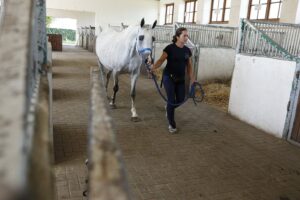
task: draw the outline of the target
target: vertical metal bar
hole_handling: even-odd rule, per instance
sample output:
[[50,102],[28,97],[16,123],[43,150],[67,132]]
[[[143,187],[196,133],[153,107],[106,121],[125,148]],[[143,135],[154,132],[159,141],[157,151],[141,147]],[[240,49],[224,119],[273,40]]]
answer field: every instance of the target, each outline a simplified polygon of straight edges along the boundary
[[298,27],[297,27],[295,45],[295,51],[294,55],[298,57],[300,56],[299,54],[300,44],[299,46],[300,39],[300,35],[299,37],[300,32],[300,28]]

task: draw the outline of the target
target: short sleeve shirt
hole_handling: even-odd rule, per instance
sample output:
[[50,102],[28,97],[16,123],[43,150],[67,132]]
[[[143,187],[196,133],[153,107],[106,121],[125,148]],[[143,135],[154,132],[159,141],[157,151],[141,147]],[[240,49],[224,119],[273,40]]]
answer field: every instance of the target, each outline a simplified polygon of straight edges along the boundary
[[164,72],[164,74],[170,75],[171,74],[175,75],[177,77],[184,77],[185,75],[186,67],[188,63],[189,58],[192,56],[192,52],[191,51],[188,47],[184,46],[183,48],[178,47],[175,43],[172,43],[165,47],[163,51],[168,54],[167,59],[167,63],[166,68]]

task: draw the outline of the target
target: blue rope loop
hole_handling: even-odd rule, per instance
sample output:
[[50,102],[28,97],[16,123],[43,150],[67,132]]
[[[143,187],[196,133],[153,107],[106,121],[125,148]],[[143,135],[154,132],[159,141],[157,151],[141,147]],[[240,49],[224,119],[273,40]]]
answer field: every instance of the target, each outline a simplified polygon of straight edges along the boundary
[[[157,82],[156,77],[151,71],[150,69],[150,65],[146,63],[145,64],[145,65],[147,69],[150,73],[155,84],[156,88],[160,95],[167,104],[174,106],[180,106],[186,102],[189,98],[192,98],[195,105],[196,107],[197,103],[199,103],[203,101],[205,94],[203,89],[200,83],[198,82],[193,82],[190,88],[188,97],[187,97],[180,103],[174,104],[168,101],[168,100],[162,93]],[[201,95],[202,96],[198,97],[195,96],[197,91],[199,91]]]

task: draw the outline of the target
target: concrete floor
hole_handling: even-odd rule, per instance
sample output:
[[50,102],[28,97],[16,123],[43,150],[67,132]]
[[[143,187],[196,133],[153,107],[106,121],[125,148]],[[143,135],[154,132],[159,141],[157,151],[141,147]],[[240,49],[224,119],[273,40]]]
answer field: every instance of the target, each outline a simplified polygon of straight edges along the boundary
[[[172,135],[168,133],[163,101],[155,90],[153,83],[145,77],[140,77],[137,86],[136,108],[141,120],[140,122],[130,122],[130,104],[129,85],[130,81],[128,75],[121,75],[120,80],[120,90],[117,96],[117,108],[111,111],[118,143],[122,151],[127,173],[129,187],[133,199],[156,199],[189,200],[193,199],[222,200],[300,200],[300,148],[283,141],[235,119],[230,116],[207,105],[201,104],[195,107],[191,101],[176,110],[176,117],[178,129],[178,134]],[[57,195],[58,199],[84,199],[81,195],[86,186],[84,182],[86,175],[86,169],[83,163],[86,157],[89,96],[89,67],[97,65],[95,55],[84,50],[71,48],[65,48],[64,52],[55,52],[53,56],[54,110],[53,108],[54,128],[55,168]]]

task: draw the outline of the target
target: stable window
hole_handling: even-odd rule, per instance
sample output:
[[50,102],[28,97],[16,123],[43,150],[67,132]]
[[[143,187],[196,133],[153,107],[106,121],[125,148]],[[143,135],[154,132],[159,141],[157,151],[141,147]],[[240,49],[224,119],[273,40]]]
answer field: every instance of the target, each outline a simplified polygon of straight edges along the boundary
[[194,23],[196,22],[197,14],[197,2],[196,0],[192,0],[190,1],[186,1],[185,3],[185,7],[184,22],[187,23]]
[[211,5],[210,23],[228,23],[229,19],[230,13],[231,0],[212,0]]
[[255,20],[278,20],[280,17],[281,10],[282,4],[282,0],[250,0],[249,4],[248,15],[248,19]]
[[173,2],[172,4],[168,4],[166,5],[165,20],[165,24],[173,24],[174,7],[174,6]]

